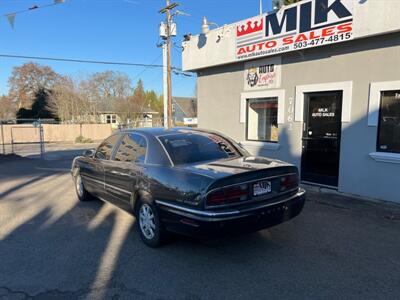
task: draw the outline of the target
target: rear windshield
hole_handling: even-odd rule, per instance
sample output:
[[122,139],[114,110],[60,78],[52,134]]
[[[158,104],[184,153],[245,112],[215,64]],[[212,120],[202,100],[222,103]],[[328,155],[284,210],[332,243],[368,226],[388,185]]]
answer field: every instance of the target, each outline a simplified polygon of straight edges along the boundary
[[220,136],[214,134],[194,132],[189,133],[181,133],[162,136],[158,137],[166,149],[175,165],[195,163],[198,162],[214,160],[240,156],[240,154],[236,148],[228,141]]

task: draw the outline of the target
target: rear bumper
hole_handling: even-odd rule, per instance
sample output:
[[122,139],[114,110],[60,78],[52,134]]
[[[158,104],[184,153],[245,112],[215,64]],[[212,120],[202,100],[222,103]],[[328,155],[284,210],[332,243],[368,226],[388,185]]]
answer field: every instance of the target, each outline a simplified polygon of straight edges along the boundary
[[160,211],[161,217],[168,230],[186,235],[198,237],[218,237],[233,234],[252,232],[267,228],[282,223],[291,219],[298,215],[302,211],[305,201],[305,191],[300,189],[296,194],[289,197],[280,198],[273,202],[261,204],[254,207],[237,210],[234,209],[222,212],[214,211],[203,211],[185,208],[162,201],[156,201]]

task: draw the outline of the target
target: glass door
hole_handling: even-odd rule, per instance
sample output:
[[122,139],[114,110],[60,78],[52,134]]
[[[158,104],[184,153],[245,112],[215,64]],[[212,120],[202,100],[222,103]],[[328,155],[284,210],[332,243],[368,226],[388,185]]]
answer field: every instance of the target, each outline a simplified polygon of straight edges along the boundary
[[342,91],[335,91],[333,92],[309,93],[305,95],[305,102],[302,147],[301,174],[302,181],[337,187],[338,185],[340,151],[341,129],[342,99]]

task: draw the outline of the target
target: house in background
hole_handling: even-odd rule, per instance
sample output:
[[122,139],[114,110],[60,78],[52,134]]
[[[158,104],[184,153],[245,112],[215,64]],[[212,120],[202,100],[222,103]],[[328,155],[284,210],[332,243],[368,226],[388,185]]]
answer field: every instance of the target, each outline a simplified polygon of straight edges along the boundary
[[100,123],[105,124],[111,124],[112,126],[112,128],[118,128],[118,126],[121,122],[120,123],[120,118],[116,112],[112,111],[100,111],[99,110],[98,115],[99,113]]
[[98,114],[100,123],[105,124],[111,124],[112,128],[115,129],[122,127],[120,126],[139,127],[148,127],[159,126],[157,122],[158,118],[157,117],[159,113],[155,111],[148,107],[133,109],[136,111],[133,113],[139,116],[134,120],[128,120],[127,124],[123,124],[122,120],[119,114],[113,107],[112,102],[105,102],[101,103],[98,109]]
[[173,108],[172,106],[173,113],[173,117],[175,125],[180,126],[180,125],[191,126],[197,126],[197,99],[192,97],[173,97]]

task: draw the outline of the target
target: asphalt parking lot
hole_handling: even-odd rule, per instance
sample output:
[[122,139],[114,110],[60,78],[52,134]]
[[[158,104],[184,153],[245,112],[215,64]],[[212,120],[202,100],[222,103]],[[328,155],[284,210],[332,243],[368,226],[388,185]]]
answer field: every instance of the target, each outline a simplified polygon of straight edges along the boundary
[[14,158],[0,159],[0,299],[228,299],[400,299],[400,206],[394,204],[367,202],[332,194],[324,194],[314,191],[308,192],[308,200],[302,214],[293,220],[279,226],[253,234],[216,241],[201,242],[187,238],[176,237],[170,244],[158,249],[150,249],[142,243],[134,226],[136,221],[131,215],[112,206],[98,201],[82,203],[78,202],[69,173],[71,157],[83,150],[74,148],[68,151],[55,150],[46,161],[26,158]]

